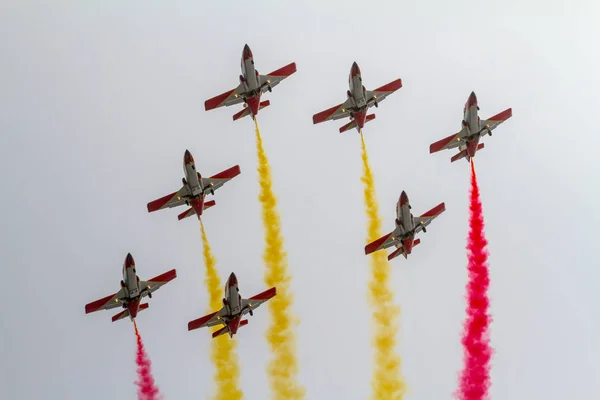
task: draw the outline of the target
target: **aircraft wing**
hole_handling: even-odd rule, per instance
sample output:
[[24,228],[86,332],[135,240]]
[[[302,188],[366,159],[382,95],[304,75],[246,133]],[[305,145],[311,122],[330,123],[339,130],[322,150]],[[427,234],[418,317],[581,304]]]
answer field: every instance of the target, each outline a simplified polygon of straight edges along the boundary
[[397,244],[401,245],[399,238],[401,233],[399,228],[397,227],[394,231],[370,243],[365,246],[365,254],[367,255],[379,250],[387,248],[393,246]]
[[393,93],[402,87],[402,83],[401,79],[398,79],[385,85],[372,91],[366,91],[366,95],[367,103],[369,106],[373,105],[376,100],[378,104],[383,100],[389,95]]
[[124,288],[121,288],[117,293],[108,296],[88,304],[85,307],[86,314],[102,310],[107,310],[122,306],[122,302],[126,296]]
[[212,191],[216,190],[222,186],[227,182],[240,174],[241,172],[239,165],[236,165],[209,178],[202,178],[202,186],[205,190],[210,188]]
[[415,234],[421,230],[426,227],[438,216],[445,211],[445,203],[443,202],[438,205],[432,209],[428,211],[419,217],[414,217],[415,230]]
[[[490,131],[494,129],[499,125],[505,121],[512,116],[512,108],[510,108],[492,117],[487,120],[481,120],[481,125],[486,127]],[[487,130],[484,134],[488,133],[488,131]]]
[[225,324],[221,318],[227,314],[226,308],[222,307],[219,311],[212,313],[198,319],[188,322],[188,331],[194,330],[200,328],[213,326],[221,324]]
[[261,86],[263,92],[267,91],[269,87],[273,88],[277,85],[284,79],[296,72],[296,63],[291,63],[281,68],[266,75],[259,75],[259,83]]
[[242,309],[244,309],[244,313],[248,312],[257,308],[262,304],[276,295],[276,287],[273,287],[265,291],[250,298],[242,300]]
[[180,190],[148,203],[147,206],[148,212],[153,212],[161,209],[168,208],[176,207],[181,205],[185,203],[184,197],[191,195],[187,186],[183,186]]
[[463,126],[463,129],[456,133],[438,141],[430,145],[430,154],[446,149],[450,149],[458,147],[467,143],[461,139],[467,136],[467,130]]
[[208,111],[220,107],[225,106],[229,106],[241,103],[244,101],[242,96],[246,91],[245,87],[241,82],[236,88],[220,95],[214,97],[210,99],[205,101],[205,110]]
[[[176,271],[177,270],[173,269],[169,271],[151,279],[148,281],[140,281],[139,284],[141,289],[145,288],[149,289],[150,294],[157,290],[162,286],[167,283],[176,278]],[[147,294],[148,292],[143,292]]]
[[336,120],[342,118],[350,117],[349,110],[353,108],[354,106],[353,100],[349,98],[343,103],[313,115],[313,124],[324,122],[330,120]]

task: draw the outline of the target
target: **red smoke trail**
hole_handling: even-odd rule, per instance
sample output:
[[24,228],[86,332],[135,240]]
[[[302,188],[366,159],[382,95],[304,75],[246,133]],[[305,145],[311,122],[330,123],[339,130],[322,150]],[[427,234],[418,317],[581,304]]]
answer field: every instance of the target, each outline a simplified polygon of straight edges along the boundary
[[143,343],[135,322],[134,320],[134,327],[137,340],[137,350],[136,359],[138,379],[135,383],[138,385],[138,400],[160,400],[158,387],[156,386],[150,369],[151,363],[145,351]]
[[489,282],[487,242],[484,233],[484,222],[479,190],[473,160],[471,160],[470,223],[469,235],[467,248],[468,254],[468,270],[469,280],[467,286],[467,311],[462,341],[464,348],[464,365],[460,377],[460,387],[456,396],[461,400],[481,400],[488,399],[488,391],[491,383],[489,374],[492,351],[490,344],[488,329],[491,318],[488,312],[489,304],[487,293]]

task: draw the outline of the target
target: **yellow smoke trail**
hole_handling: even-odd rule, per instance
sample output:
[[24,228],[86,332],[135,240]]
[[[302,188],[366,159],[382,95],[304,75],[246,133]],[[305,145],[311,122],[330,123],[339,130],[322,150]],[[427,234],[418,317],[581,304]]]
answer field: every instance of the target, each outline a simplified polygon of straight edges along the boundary
[[[385,251],[373,252],[370,258],[370,263],[372,275],[369,285],[369,299],[374,309],[373,313],[375,356],[375,367],[372,379],[372,400],[402,400],[407,389],[401,373],[401,357],[396,352],[396,339],[399,328],[398,321],[400,313],[400,308],[393,304],[393,294],[389,287],[390,271],[390,265]],[[368,223],[368,231],[367,244],[383,236],[381,219],[379,215],[378,204],[376,196],[374,179],[369,162],[364,139],[361,131],[363,171],[362,181],[364,185],[364,198]]]
[[[236,341],[227,335],[222,335],[212,340],[211,347],[211,360],[216,369],[214,376],[217,387],[217,392],[213,399],[217,400],[239,400],[243,399],[243,394],[239,386],[240,369],[236,349]],[[205,283],[209,293],[210,313],[214,312],[222,307],[222,302],[223,290],[217,270],[216,265],[216,260],[212,252],[203,223],[201,222],[201,230],[203,246],[203,254],[206,266],[206,272]],[[222,326],[216,326],[213,331],[219,330]]]
[[280,217],[277,210],[277,200],[273,192],[270,166],[264,148],[256,119],[255,125],[258,159],[258,167],[260,190],[259,198],[262,208],[262,216],[266,246],[263,257],[266,264],[265,281],[268,287],[277,286],[277,295],[268,302],[271,315],[271,324],[267,332],[266,337],[273,355],[267,369],[274,400],[303,399],[305,395],[305,390],[297,381],[297,375],[299,370],[295,350],[295,336],[293,330],[293,323],[295,319],[291,312],[291,308],[293,297],[290,291],[290,282],[291,278],[288,272],[287,256],[283,248],[283,240],[280,224]]

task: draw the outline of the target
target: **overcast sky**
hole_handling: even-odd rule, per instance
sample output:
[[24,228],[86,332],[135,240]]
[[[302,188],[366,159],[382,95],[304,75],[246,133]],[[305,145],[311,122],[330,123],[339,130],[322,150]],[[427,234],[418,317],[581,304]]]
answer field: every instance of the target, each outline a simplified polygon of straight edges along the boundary
[[[204,399],[214,392],[209,330],[187,332],[187,322],[208,312],[199,224],[194,218],[178,222],[179,209],[147,214],[146,203],[180,188],[184,150],[193,152],[199,172],[209,176],[239,163],[242,173],[215,194],[216,205],[203,216],[222,279],[234,270],[245,298],[265,290],[254,132],[251,119],[231,121],[240,106],[205,112],[203,101],[237,86],[243,45],[250,44],[259,73],[267,74],[295,60],[298,71],[266,95],[272,105],[259,113],[259,122],[273,171],[293,281],[301,381],[309,399],[365,399],[369,395],[372,366],[371,313],[366,300],[369,268],[364,252],[366,230],[361,181],[360,139],[354,130],[340,136],[341,120],[313,126],[311,115],[344,101],[350,64],[357,60],[368,90],[401,77],[404,86],[381,103],[365,130],[385,232],[392,231],[397,196],[406,189],[416,216],[445,200],[447,211],[434,221],[409,259],[393,260],[394,301],[402,306],[399,348],[411,400],[451,399],[462,363],[461,331],[465,313],[466,251],[469,170],[466,161],[450,164],[451,151],[430,155],[428,145],[459,130],[464,102],[474,89],[484,119],[512,106],[514,116],[499,127],[476,158],[490,252],[493,365],[491,394],[494,399],[589,400],[600,397],[599,263],[593,249],[597,248],[600,186],[598,111],[600,107],[599,2],[593,1],[414,2],[314,1],[98,1],[4,1],[0,6],[0,166],[2,182],[2,270],[0,350],[0,397],[4,399],[126,399],[135,397],[134,333],[129,319],[111,323],[112,312],[84,313],[84,304],[118,291],[124,257],[131,251],[141,279],[148,279],[175,267],[179,277],[159,290],[137,320],[161,391],[167,399]],[[270,357],[264,336],[270,313],[261,307],[238,334],[242,387],[247,399],[270,398],[265,366]]]

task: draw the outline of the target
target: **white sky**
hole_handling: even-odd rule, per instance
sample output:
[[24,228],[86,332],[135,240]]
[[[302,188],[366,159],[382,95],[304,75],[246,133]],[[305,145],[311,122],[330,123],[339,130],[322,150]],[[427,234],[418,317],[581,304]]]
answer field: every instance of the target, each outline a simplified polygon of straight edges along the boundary
[[[143,280],[177,267],[178,278],[158,291],[138,320],[160,390],[169,399],[205,398],[214,391],[208,331],[187,332],[187,322],[205,314],[208,302],[198,222],[177,220],[178,209],[148,215],[145,204],[180,187],[184,149],[192,151],[200,171],[208,176],[238,163],[243,173],[216,193],[217,206],[207,211],[204,219],[222,279],[235,270],[246,298],[265,289],[253,121],[231,121],[239,107],[204,112],[204,100],[237,86],[242,48],[248,42],[260,73],[267,73],[295,60],[299,71],[268,94],[271,104],[258,118],[273,169],[295,293],[294,310],[302,321],[297,330],[300,377],[311,399],[364,399],[369,395],[371,375],[370,314],[366,299],[369,268],[363,249],[367,229],[362,200],[360,142],[355,132],[339,135],[340,121],[313,126],[311,116],[344,100],[350,66],[357,60],[368,90],[402,77],[404,87],[383,102],[365,131],[386,233],[393,228],[394,206],[400,192],[406,189],[416,215],[445,200],[447,211],[435,221],[409,259],[394,259],[392,284],[403,311],[399,347],[411,400],[451,399],[462,360],[461,335],[465,304],[468,164],[450,164],[451,151],[429,155],[429,144],[459,130],[462,107],[472,89],[477,93],[483,119],[512,106],[514,116],[496,130],[476,159],[491,255],[492,344],[494,348],[491,391],[494,399],[597,399],[600,394],[599,262],[593,251],[597,241],[599,181],[597,111],[600,107],[599,5],[596,1],[422,2],[280,2],[106,1],[102,2],[56,1],[52,4],[11,0],[0,4],[0,170],[2,174],[2,272],[0,350],[0,399],[98,399],[135,397],[134,337],[131,322],[110,323],[111,311],[84,315],[84,304],[117,291],[124,256],[131,251]],[[270,391],[264,370],[269,355],[264,335],[269,316],[267,307],[259,309],[238,335],[242,387],[248,399],[268,399]]]

